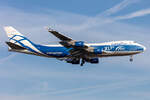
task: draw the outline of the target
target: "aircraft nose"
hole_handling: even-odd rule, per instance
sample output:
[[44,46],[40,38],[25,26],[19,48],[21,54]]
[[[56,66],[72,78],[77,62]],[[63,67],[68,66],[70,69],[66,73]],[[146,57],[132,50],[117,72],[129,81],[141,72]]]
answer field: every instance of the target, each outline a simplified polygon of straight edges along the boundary
[[142,52],[146,51],[146,47],[140,44],[138,44],[138,51]]
[[143,47],[143,51],[146,51],[146,47],[144,45]]
[[142,45],[141,46],[142,50],[143,48],[143,52],[146,51],[146,47]]

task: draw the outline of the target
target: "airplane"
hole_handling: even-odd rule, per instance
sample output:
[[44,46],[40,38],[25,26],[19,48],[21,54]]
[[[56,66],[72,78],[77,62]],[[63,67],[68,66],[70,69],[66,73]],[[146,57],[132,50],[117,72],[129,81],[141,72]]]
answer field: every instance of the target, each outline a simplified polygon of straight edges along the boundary
[[14,28],[11,26],[7,26],[3,28],[6,32],[9,39],[10,40],[5,43],[8,45],[8,50],[10,51],[28,54],[46,57],[51,58],[55,58],[60,60],[65,61],[68,63],[75,64],[80,64],[82,67],[85,63],[98,64],[99,62],[99,58],[105,57],[124,56],[130,56],[130,60],[132,63],[133,59],[133,55],[137,54],[142,53],[146,50],[146,47],[140,44],[133,41],[116,41],[101,43],[85,43],[84,41],[80,41],[74,40],[72,38],[65,36],[59,32],[54,30],[50,28],[47,28],[48,32],[49,32],[60,40],[59,43],[59,45],[42,45],[34,43],[24,36]]

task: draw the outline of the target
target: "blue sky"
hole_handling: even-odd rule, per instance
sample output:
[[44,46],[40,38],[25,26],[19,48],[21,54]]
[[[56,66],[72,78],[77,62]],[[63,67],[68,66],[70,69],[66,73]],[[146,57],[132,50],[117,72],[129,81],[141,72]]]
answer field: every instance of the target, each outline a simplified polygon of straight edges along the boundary
[[[4,100],[40,100],[47,100],[51,99],[56,100],[100,100],[150,100],[150,86],[149,88],[150,80],[150,65],[149,58],[150,54],[149,50],[150,46],[150,28],[149,30],[150,22],[149,20],[150,16],[150,6],[149,8],[150,1],[146,0],[117,0],[113,1],[107,0],[61,0],[44,0],[44,2],[41,0],[4,0],[0,2],[0,53],[0,98]],[[100,58],[100,64],[96,65],[86,64],[83,68],[52,59],[16,53],[9,52],[5,42],[8,39],[3,29],[4,25],[9,25],[13,26],[30,39],[36,43],[47,44],[57,43],[59,41],[44,29],[45,26],[50,26],[59,31],[77,40],[83,40],[89,42],[101,42],[117,40],[133,40],[147,46],[147,51],[143,54],[134,56],[134,63],[129,63],[129,57]]]

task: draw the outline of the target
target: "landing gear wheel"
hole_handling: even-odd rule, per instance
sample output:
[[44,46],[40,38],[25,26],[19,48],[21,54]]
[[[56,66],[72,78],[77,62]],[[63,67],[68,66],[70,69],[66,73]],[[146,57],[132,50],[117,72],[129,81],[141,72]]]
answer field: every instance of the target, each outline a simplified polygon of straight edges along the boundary
[[130,59],[130,62],[133,62],[133,59]]
[[130,56],[130,62],[133,62],[133,56]]
[[83,66],[85,64],[85,60],[83,58],[82,61],[80,65],[81,66]]

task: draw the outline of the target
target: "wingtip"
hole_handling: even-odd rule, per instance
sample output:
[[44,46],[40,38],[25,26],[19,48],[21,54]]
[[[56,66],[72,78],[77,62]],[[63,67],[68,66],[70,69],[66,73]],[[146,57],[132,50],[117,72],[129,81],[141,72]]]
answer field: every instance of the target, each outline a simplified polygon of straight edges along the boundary
[[55,31],[50,27],[47,26],[44,28],[50,32],[51,31]]
[[5,29],[12,27],[13,26],[3,26],[4,30]]

